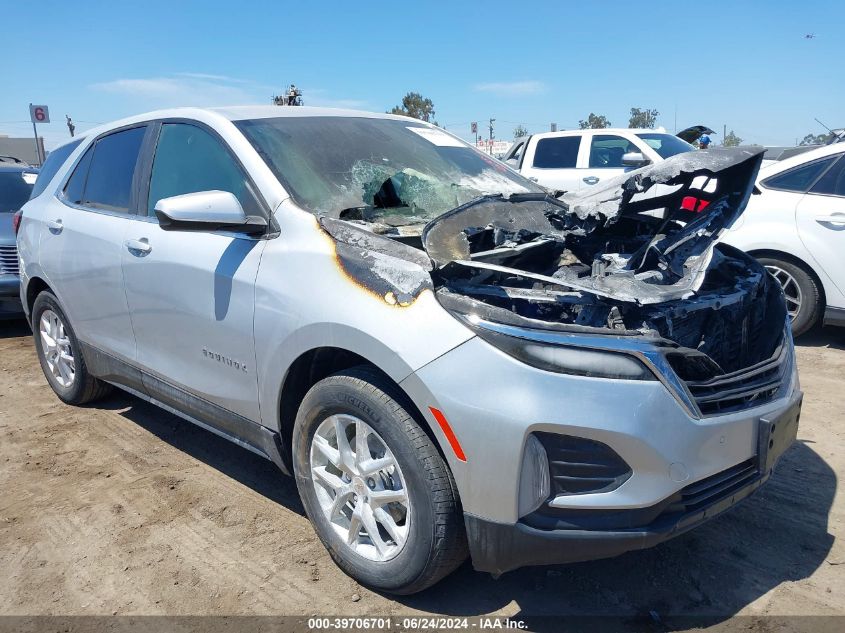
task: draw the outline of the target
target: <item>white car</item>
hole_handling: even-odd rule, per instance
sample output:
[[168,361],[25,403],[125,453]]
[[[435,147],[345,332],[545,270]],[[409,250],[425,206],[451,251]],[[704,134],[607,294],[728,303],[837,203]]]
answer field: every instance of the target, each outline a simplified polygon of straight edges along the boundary
[[821,320],[826,324],[845,326],[845,144],[838,143],[819,148],[764,167],[760,171],[756,180],[760,195],[752,195],[746,209],[722,240],[757,257],[780,282],[784,289],[795,335],[800,334],[810,329]]
[[662,161],[674,155],[694,150],[693,146],[681,139],[660,129],[626,129],[605,128],[566,131],[535,134],[516,141],[504,158],[507,164],[524,176],[552,190],[575,192],[623,174],[628,169]]

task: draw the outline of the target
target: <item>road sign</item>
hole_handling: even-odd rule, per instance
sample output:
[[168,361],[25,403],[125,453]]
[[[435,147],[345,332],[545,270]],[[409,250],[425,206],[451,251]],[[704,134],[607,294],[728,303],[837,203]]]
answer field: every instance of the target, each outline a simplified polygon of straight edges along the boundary
[[44,105],[34,105],[30,104],[30,112],[32,124],[39,123],[50,123],[48,106]]
[[477,134],[478,129],[478,125],[477,122],[471,122],[471,133],[476,134]]

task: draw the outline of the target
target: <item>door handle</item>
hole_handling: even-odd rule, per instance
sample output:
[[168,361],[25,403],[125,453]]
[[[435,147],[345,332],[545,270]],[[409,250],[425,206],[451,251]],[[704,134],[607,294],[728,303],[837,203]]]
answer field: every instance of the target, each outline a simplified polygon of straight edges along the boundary
[[52,233],[57,234],[61,233],[63,229],[63,224],[61,218],[53,221],[45,221],[48,228]]
[[583,177],[583,182],[589,185],[593,185],[599,182],[600,178],[593,176]]
[[839,213],[834,213],[827,216],[816,216],[816,221],[820,223],[828,223],[838,225],[845,225],[845,214]]
[[529,177],[529,181],[530,180],[534,182],[538,182],[538,178],[536,177]]
[[152,247],[149,243],[147,238],[142,238],[138,239],[131,239],[124,242],[125,247],[133,254],[136,254],[140,256],[144,256],[151,252]]

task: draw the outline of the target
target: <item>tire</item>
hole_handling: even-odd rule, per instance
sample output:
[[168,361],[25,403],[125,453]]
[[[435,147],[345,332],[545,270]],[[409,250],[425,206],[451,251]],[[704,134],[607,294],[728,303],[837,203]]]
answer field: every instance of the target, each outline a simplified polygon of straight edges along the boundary
[[787,298],[787,308],[791,311],[795,310],[795,298],[800,301],[797,311],[792,317],[792,328],[794,336],[798,336],[810,330],[819,322],[824,308],[820,288],[814,276],[804,267],[789,260],[772,257],[761,257],[757,260],[769,270],[781,285]]
[[[405,595],[418,592],[434,584],[457,568],[467,558],[467,544],[457,490],[450,470],[430,438],[409,412],[403,396],[391,381],[372,368],[356,367],[325,378],[311,388],[303,400],[296,419],[292,440],[294,474],[305,510],[321,541],[339,567],[357,581],[376,590]],[[359,429],[366,427],[375,433],[367,435],[367,454],[361,465],[356,458],[354,468],[337,468],[332,461],[341,462],[337,434],[339,424],[351,436],[349,446],[356,447],[355,456],[363,453],[356,441]],[[394,461],[372,477],[361,477],[367,458],[389,460]],[[374,499],[379,494],[405,495],[407,500],[379,506]],[[361,518],[370,512],[370,520],[350,530],[355,513],[360,511]],[[326,510],[332,499],[351,499],[340,507],[340,512]],[[345,489],[321,483],[330,471],[335,474],[334,484],[345,484]],[[379,522],[372,521],[381,508],[390,515]],[[319,447],[333,442],[335,447],[329,446],[330,459]],[[372,539],[366,525],[376,528],[379,538]],[[380,539],[385,547],[383,552],[376,545]],[[393,521],[393,531],[385,529]]]
[[[74,405],[82,405],[103,397],[111,391],[112,386],[91,376],[87,369],[78,340],[66,316],[54,295],[47,291],[43,291],[36,298],[33,307],[31,324],[38,358],[45,376],[52,389],[63,402]],[[57,346],[73,359],[69,362],[73,367],[72,378],[68,381],[66,373],[55,369],[59,363],[54,353],[49,350],[48,339],[66,342]],[[64,336],[54,337],[50,335],[56,333],[56,322],[62,327]],[[51,323],[50,331],[42,333],[42,321]]]

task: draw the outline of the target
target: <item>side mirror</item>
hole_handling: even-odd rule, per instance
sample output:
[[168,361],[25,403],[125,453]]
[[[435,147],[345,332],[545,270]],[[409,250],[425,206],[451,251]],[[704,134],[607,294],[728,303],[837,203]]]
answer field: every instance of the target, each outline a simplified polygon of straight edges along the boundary
[[154,210],[161,227],[167,230],[205,231],[226,230],[250,234],[263,233],[267,227],[267,220],[260,216],[247,216],[236,197],[230,192],[214,190],[185,194],[161,199],[155,205]]
[[507,165],[516,170],[518,170],[519,166],[519,162],[517,158],[509,158],[504,161]]
[[622,160],[622,164],[626,167],[638,168],[650,164],[651,160],[647,158],[640,152],[628,152],[623,155]]

